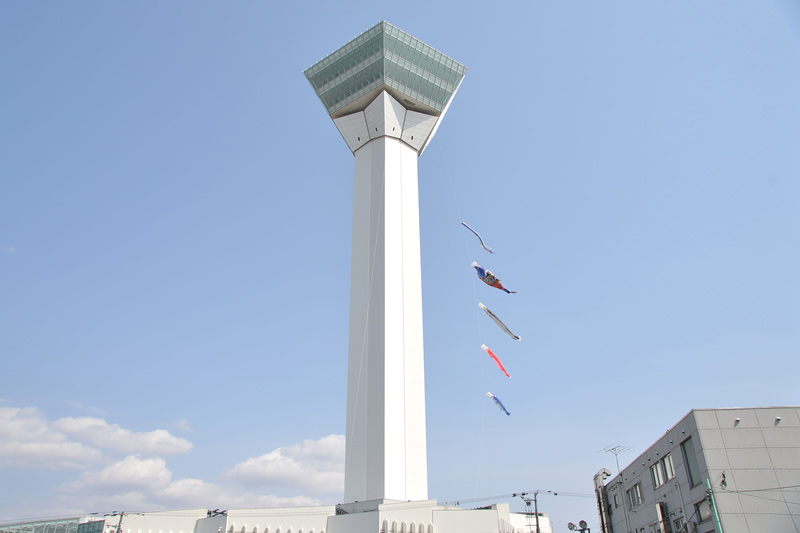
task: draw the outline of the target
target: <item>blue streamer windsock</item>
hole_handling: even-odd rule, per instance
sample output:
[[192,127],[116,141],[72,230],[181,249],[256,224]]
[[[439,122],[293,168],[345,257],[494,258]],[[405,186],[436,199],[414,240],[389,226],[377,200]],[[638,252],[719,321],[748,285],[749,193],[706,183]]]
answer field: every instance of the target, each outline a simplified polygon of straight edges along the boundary
[[487,396],[491,398],[495,403],[506,415],[510,415],[510,413],[505,407],[498,397],[490,392],[487,392]]
[[483,241],[481,235],[472,228],[467,224],[463,222],[461,224],[469,230],[478,238],[483,249],[490,253],[494,253],[493,250],[486,246]]

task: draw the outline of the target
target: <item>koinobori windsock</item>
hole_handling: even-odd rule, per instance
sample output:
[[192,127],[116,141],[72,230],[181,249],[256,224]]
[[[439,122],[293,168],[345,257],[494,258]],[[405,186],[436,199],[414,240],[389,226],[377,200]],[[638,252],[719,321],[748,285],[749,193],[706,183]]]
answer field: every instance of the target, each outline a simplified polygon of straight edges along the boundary
[[499,278],[490,271],[482,267],[475,262],[473,262],[472,265],[475,269],[479,277],[483,282],[492,287],[497,288],[506,292],[507,293],[516,293],[516,291],[512,291],[508,289],[503,286]]
[[480,234],[477,232],[467,224],[463,222],[461,224],[469,230],[478,238],[483,249],[490,253],[494,253],[494,251],[490,248],[485,245]]
[[498,367],[506,376],[510,378],[512,376],[508,372],[503,364],[498,357],[490,348],[485,345],[480,346],[495,362]]
[[491,398],[495,403],[498,407],[502,411],[507,415],[510,415],[510,413],[503,404],[498,397],[491,393],[492,392],[487,392],[487,396]]
[[505,332],[512,338],[520,342],[521,337],[511,332],[509,328],[487,307],[482,303],[478,303],[479,307]]

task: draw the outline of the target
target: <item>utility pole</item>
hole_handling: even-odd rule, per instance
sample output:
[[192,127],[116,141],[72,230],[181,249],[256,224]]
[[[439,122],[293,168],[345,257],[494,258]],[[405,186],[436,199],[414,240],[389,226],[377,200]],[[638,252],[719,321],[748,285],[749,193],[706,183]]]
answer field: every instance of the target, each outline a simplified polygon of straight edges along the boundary
[[[533,500],[526,497],[529,493],[520,493],[519,495],[521,499],[525,502],[526,508],[526,514],[528,518],[532,513],[535,517],[536,528],[535,533],[540,533],[539,518],[537,497],[539,491],[537,490],[532,494],[534,495]],[[530,509],[531,503],[532,501],[534,505],[534,509],[533,514]],[[530,520],[528,520],[529,527],[531,527]]]
[[105,516],[110,517],[119,516],[119,518],[117,526],[115,530],[114,529],[114,533],[122,533],[121,523],[122,523],[123,518],[126,514],[128,514],[123,511],[117,512],[118,511],[113,511],[112,513],[104,515]]

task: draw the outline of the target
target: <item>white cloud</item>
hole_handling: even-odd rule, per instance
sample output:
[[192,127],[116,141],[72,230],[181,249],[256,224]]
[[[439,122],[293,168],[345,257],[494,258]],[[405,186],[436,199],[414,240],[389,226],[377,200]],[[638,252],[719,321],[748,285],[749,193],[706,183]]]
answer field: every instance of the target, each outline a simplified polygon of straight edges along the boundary
[[230,490],[216,484],[189,478],[171,481],[172,475],[163,459],[143,458],[139,456],[129,456],[99,471],[88,471],[81,474],[77,480],[60,486],[58,490],[63,494],[63,498],[92,509],[121,507],[152,510],[167,508],[187,508],[208,506],[216,508],[297,506],[302,505],[320,505],[319,499],[302,496],[283,497]]
[[344,484],[344,462],[345,440],[344,435],[331,435],[317,440],[307,440],[300,444],[279,448],[259,457],[249,459],[236,465],[226,472],[226,477],[241,481],[251,486],[279,486],[297,489],[313,494],[323,494],[342,493]]
[[62,433],[54,429],[50,423],[37,408],[30,407],[24,408],[0,407],[0,467],[7,466],[26,468],[55,469],[59,468],[80,469],[95,463],[101,459],[102,455],[100,451],[78,442],[71,441]]
[[142,458],[138,456],[129,456],[97,472],[86,471],[81,474],[78,480],[67,484],[70,491],[81,491],[87,488],[94,490],[101,489],[105,491],[122,489],[126,491],[137,490],[159,490],[169,486],[172,474],[167,468],[165,460],[161,458]]
[[198,479],[182,479],[170,484],[166,489],[159,492],[157,496],[159,501],[168,503],[175,507],[186,507],[200,502],[211,507],[230,508],[249,508],[320,505],[320,500],[304,496],[282,497],[274,495],[267,495],[228,489],[213,483],[208,483]]
[[119,452],[131,454],[161,455],[191,452],[193,445],[188,440],[176,437],[161,429],[148,432],[133,432],[98,418],[87,417],[77,418],[63,418],[50,422],[38,408],[0,407],[0,468],[7,467],[46,469],[83,469],[113,460],[107,453]]
[[[162,455],[190,452],[192,444],[165,431],[133,432],[99,418],[85,417],[50,420],[37,408],[4,407],[0,402],[0,468],[9,467],[47,469],[77,469],[82,471],[76,479],[58,486],[42,487],[42,498],[55,497],[50,503],[40,500],[37,507],[39,514],[47,509],[72,509],[70,514],[115,508],[140,509],[190,508],[207,506],[214,508],[282,507],[321,504],[320,495],[327,499],[325,503],[340,495],[343,489],[344,439],[343,435],[333,435],[274,450],[268,454],[239,463],[224,473],[221,484],[190,478],[175,480]],[[271,486],[277,494],[266,494],[229,486],[229,481],[243,482],[251,486]],[[188,429],[188,422],[182,420],[177,424]]]
[[191,432],[194,430],[189,423],[188,419],[184,418],[176,421],[173,425],[174,429],[184,432]]
[[159,429],[153,431],[136,433],[121,427],[117,424],[110,424],[102,419],[91,417],[82,417],[76,418],[67,417],[56,420],[53,424],[54,428],[79,440],[98,447],[128,453],[163,454],[189,453],[193,446],[188,440],[171,435],[167,430]]

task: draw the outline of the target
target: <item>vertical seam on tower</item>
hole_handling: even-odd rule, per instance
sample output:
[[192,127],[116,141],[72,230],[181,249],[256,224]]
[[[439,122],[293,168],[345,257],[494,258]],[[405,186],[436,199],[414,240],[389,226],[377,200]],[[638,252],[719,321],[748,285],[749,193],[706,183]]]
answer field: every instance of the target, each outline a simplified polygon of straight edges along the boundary
[[404,422],[403,435],[404,440],[403,447],[404,454],[403,473],[403,485],[404,499],[408,499],[408,469],[409,453],[408,446],[409,442],[408,437],[408,427],[407,420],[408,416],[407,377],[407,369],[406,365],[407,359],[406,343],[407,339],[405,306],[406,302],[405,286],[406,256],[406,245],[404,235],[404,223],[406,204],[405,206],[404,187],[403,160],[404,152],[403,145],[399,144],[398,149],[400,188],[400,238],[402,258],[401,264],[402,324],[403,337],[402,342],[403,364],[403,424]]

